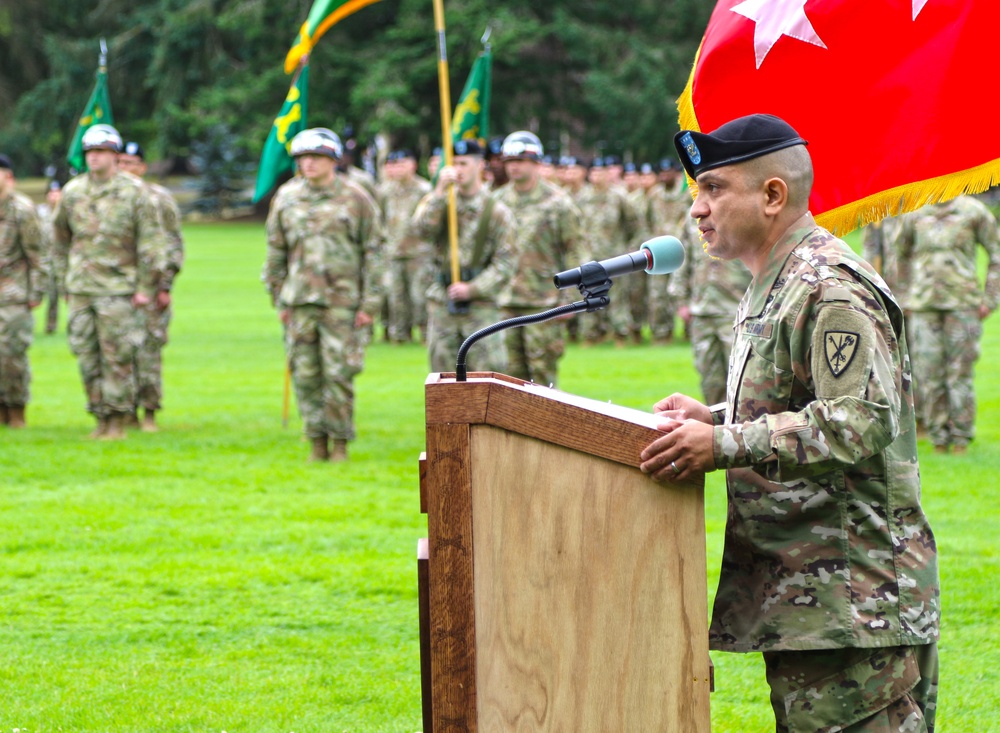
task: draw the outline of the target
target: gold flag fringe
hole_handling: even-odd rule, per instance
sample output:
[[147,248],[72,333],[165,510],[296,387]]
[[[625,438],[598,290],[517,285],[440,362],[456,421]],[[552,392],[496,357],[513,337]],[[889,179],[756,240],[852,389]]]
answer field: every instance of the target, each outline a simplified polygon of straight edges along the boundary
[[[980,193],[1000,183],[1000,159],[996,159],[973,168],[922,181],[912,183],[874,194],[815,216],[817,223],[838,236],[842,236],[858,228],[890,216],[895,216],[918,209],[927,204],[947,201],[964,194]],[[699,46],[686,87],[677,101],[680,129],[702,132],[694,108],[692,93],[695,71],[701,51]],[[697,187],[691,178],[687,177],[692,198],[697,195]]]

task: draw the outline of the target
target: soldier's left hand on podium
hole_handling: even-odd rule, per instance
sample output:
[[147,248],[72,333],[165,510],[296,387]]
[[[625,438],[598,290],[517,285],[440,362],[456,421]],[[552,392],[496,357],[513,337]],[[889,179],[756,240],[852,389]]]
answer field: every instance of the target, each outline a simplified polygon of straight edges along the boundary
[[667,434],[651,442],[642,452],[640,470],[659,482],[668,483],[687,480],[716,469],[713,449],[714,427],[697,419],[681,419],[665,416],[663,421],[656,427]]

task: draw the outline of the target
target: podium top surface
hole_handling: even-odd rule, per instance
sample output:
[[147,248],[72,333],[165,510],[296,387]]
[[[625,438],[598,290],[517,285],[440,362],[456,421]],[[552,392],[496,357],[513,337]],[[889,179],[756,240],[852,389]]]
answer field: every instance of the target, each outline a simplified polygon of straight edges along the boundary
[[431,373],[425,383],[427,425],[464,423],[491,425],[635,467],[639,467],[639,456],[643,448],[662,434],[655,428],[660,419],[650,413],[578,396],[494,372],[473,372],[464,383],[456,381],[454,373]]

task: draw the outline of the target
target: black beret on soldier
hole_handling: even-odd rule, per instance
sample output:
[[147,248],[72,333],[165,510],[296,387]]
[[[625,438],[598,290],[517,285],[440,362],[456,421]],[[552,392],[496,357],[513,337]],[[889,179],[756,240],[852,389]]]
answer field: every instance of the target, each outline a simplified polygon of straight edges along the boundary
[[674,136],[674,144],[683,166],[691,178],[695,178],[705,171],[750,160],[791,146],[809,144],[787,122],[773,115],[755,114],[734,119],[708,134],[683,129]]
[[453,154],[456,156],[462,156],[469,155],[482,157],[484,154],[483,146],[475,139],[460,139],[453,144]]

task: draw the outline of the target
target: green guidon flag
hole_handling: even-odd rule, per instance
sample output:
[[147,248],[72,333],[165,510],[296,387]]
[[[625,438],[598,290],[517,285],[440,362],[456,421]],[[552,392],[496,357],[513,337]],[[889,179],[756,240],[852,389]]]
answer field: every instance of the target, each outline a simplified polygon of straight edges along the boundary
[[294,162],[289,153],[290,144],[295,135],[306,128],[307,122],[308,65],[305,65],[293,80],[287,96],[274,122],[263,149],[258,170],[253,202],[256,203],[269,193],[283,174],[294,170]]
[[485,140],[489,134],[489,124],[492,54],[488,50],[481,53],[474,63],[455,109],[452,121],[452,141],[456,142],[463,139],[472,139]]
[[67,160],[70,166],[78,171],[86,170],[84,152],[82,146],[82,139],[87,129],[96,124],[114,124],[107,84],[107,74],[106,69],[103,65],[98,68],[95,86],[88,102],[81,116],[67,155]]

